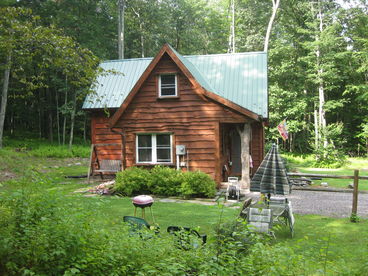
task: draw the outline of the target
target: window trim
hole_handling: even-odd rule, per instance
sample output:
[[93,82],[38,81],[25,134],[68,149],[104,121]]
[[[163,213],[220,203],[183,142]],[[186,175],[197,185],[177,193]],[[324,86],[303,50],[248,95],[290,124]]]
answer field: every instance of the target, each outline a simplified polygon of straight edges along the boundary
[[[177,73],[163,73],[158,75],[158,97],[161,98],[177,98],[179,96],[178,93],[178,77]],[[162,90],[161,83],[161,76],[168,76],[166,75],[171,75],[175,76],[175,95],[163,95],[161,94]]]
[[[173,134],[171,133],[137,133],[136,136],[136,159],[136,164],[161,164],[165,165],[173,164]],[[157,159],[157,135],[169,135],[170,137],[170,161],[166,162],[161,162],[163,161],[158,162]],[[150,135],[151,137],[151,157],[152,155],[151,161],[139,161],[139,151],[138,140],[140,135]]]

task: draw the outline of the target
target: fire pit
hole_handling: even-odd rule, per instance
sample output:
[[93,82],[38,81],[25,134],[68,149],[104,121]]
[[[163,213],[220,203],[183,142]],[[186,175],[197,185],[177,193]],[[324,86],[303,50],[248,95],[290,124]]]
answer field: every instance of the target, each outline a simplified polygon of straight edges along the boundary
[[133,198],[132,202],[135,207],[134,214],[135,217],[136,215],[136,213],[137,207],[142,209],[142,218],[145,219],[145,208],[149,206],[150,210],[152,217],[154,223],[154,218],[153,213],[151,207],[153,205],[154,201],[152,197],[147,195],[140,195]]

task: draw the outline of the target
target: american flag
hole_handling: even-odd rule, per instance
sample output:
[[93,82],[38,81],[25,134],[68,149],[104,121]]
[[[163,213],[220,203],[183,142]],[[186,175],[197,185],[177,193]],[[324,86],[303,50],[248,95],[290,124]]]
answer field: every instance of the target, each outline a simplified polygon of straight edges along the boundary
[[279,132],[282,137],[282,138],[285,142],[288,138],[288,134],[286,120],[285,118],[277,127],[277,128]]

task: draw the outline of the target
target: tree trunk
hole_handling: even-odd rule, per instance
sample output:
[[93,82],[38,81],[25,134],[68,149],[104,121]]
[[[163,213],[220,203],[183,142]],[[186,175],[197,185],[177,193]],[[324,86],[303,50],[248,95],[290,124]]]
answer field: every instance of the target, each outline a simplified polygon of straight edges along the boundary
[[60,121],[59,108],[59,104],[58,93],[55,89],[55,95],[56,111],[56,117],[57,131],[58,145],[62,144],[61,143],[60,134]]
[[[323,144],[325,148],[328,145],[327,138],[325,134],[326,124],[325,111],[324,107],[325,103],[324,84],[323,77],[323,70],[321,64],[321,54],[319,45],[317,44],[316,56],[317,58],[317,74],[319,82],[318,92],[319,98],[319,108],[318,112],[319,118],[319,130],[321,131],[320,136],[322,140],[323,138]],[[323,23],[321,5],[319,0],[318,2],[318,15],[317,15],[319,19],[319,33],[322,34],[323,30]],[[316,39],[317,43],[319,41],[319,37],[317,34]]]
[[3,144],[3,138],[4,126],[6,110],[7,103],[7,99],[9,83],[10,74],[12,57],[12,53],[10,51],[7,56],[6,65],[6,67],[4,71],[4,77],[2,93],[0,111],[0,148],[2,148]]
[[71,115],[71,125],[69,141],[69,150],[71,150],[73,142],[74,128],[75,121],[76,107],[76,92],[74,92],[73,97],[73,105]]
[[119,59],[124,59],[124,29],[125,27],[124,22],[125,4],[125,0],[118,0],[118,55]]
[[241,154],[242,176],[240,183],[241,181],[242,188],[249,188],[250,180],[250,173],[249,175],[250,169],[250,144],[251,128],[249,123],[245,123],[247,124],[244,124],[242,129],[238,126],[237,130],[239,134],[241,142]]
[[[65,145],[66,137],[66,122],[67,118],[66,114],[64,114],[63,123],[63,131],[62,144]],[[65,85],[66,89],[65,94],[64,107],[66,108],[68,101],[68,89],[67,76],[65,80]]]
[[314,121],[315,137],[315,149],[317,150],[319,147],[319,135],[318,118],[317,111],[315,108],[314,113]]
[[269,22],[268,25],[266,33],[264,48],[264,52],[267,52],[268,50],[269,43],[271,31],[272,29],[273,23],[275,19],[276,15],[280,2],[280,0],[272,0],[273,7],[272,10],[272,14]]
[[141,57],[143,58],[145,57],[144,48],[144,41],[143,28],[143,24],[141,21],[140,25],[141,35],[140,34],[141,46]]
[[48,126],[49,132],[48,137],[50,142],[52,143],[53,141],[53,122],[52,109],[53,111],[52,104],[52,96],[49,88],[46,88],[47,97],[48,101]]
[[230,33],[229,38],[228,53],[235,53],[236,49],[235,48],[235,0],[231,0],[231,19]]
[[87,141],[87,113],[84,113],[85,117],[84,118],[83,133],[83,137],[85,144]]
[[39,98],[38,114],[38,124],[39,138],[42,138],[42,119],[41,106],[41,102]]
[[138,19],[139,23],[140,36],[141,56],[142,58],[145,57],[144,48],[144,34],[143,36],[144,29],[144,25],[140,15],[133,7],[132,9],[133,11],[136,15]]

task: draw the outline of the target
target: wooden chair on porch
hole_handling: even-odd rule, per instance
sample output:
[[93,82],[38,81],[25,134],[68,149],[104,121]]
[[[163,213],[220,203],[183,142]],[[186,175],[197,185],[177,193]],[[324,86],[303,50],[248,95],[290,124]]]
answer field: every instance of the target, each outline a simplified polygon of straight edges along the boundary
[[[88,175],[88,184],[90,181],[90,177],[96,174],[100,174],[102,180],[104,174],[115,174],[122,170],[122,145],[117,143],[113,143],[111,144],[92,144],[91,147],[90,163]],[[120,155],[118,159],[112,159],[110,155],[106,153],[110,147],[115,147],[114,151],[118,151]]]

